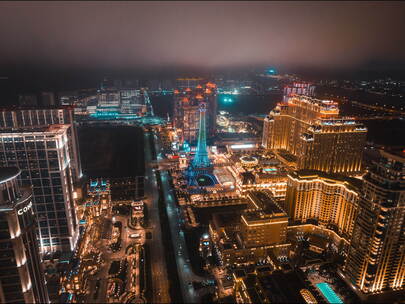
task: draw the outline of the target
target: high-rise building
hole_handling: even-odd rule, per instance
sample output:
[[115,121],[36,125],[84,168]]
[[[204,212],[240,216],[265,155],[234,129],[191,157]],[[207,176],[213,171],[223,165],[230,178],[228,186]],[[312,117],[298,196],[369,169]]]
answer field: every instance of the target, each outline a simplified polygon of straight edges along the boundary
[[38,245],[36,237],[36,228],[37,222],[33,210],[32,197],[30,188],[21,188],[17,179],[20,173],[19,169],[15,167],[1,167],[0,170],[0,303],[49,303],[48,294],[45,285],[45,281],[40,258]]
[[98,99],[98,106],[97,111],[102,112],[119,112],[121,104],[120,94],[119,91],[113,90],[115,91],[100,92],[97,97]]
[[367,128],[353,120],[348,119],[334,120],[321,120],[312,125],[302,134],[298,145],[300,148],[297,152],[297,169],[306,169],[317,170],[331,173],[348,174],[353,174],[360,173],[362,169],[362,154],[366,139]]
[[283,102],[287,102],[289,98],[290,98],[295,95],[303,95],[312,97],[314,96],[315,86],[309,83],[301,82],[295,82],[291,85],[287,85],[284,87],[283,94]]
[[121,113],[130,114],[142,112],[143,108],[145,107],[144,103],[144,99],[142,95],[140,90],[132,89],[124,89],[120,90],[120,98],[121,102],[120,107],[120,111]]
[[42,106],[54,106],[56,105],[56,101],[55,94],[54,92],[41,92],[41,98]]
[[300,137],[308,128],[318,120],[324,118],[331,119],[339,116],[339,111],[337,103],[330,101],[314,99],[306,96],[292,96],[287,102],[279,103],[270,113],[266,118],[263,133],[263,145],[265,148],[277,150],[278,149],[283,149],[295,155],[299,149],[298,145]]
[[38,104],[38,99],[36,94],[24,94],[18,96],[18,104],[21,106],[37,106]]
[[6,108],[0,109],[0,132],[6,131],[12,129],[33,129],[46,127],[52,124],[69,124],[70,126],[67,134],[69,138],[68,144],[69,146],[69,152],[71,159],[71,164],[74,180],[76,181],[80,179],[82,175],[77,130],[74,121],[74,108],[69,106],[61,106],[59,107],[49,107],[40,109],[28,108]]
[[203,81],[203,78],[193,77],[187,78],[180,78],[176,79],[176,89],[177,87],[180,91],[181,90],[189,88],[193,89],[197,87],[198,85],[202,85]]
[[157,79],[147,80],[147,87],[150,92],[157,92],[162,90],[161,83],[161,81]]
[[17,166],[21,171],[19,178],[23,185],[33,186],[33,205],[39,226],[37,231],[40,247],[42,253],[60,250],[69,250],[73,249],[77,240],[77,221],[75,211],[73,193],[73,177],[71,165],[71,157],[69,151],[69,140],[68,131],[71,125],[50,125],[52,126],[33,129],[15,129],[8,131],[1,131],[0,136],[0,166]]
[[203,86],[198,84],[193,90],[189,87],[183,90],[178,89],[174,91],[174,115],[173,119],[174,123],[174,127],[180,131],[180,139],[182,144],[185,140],[189,143],[196,143],[198,136],[200,111],[199,110],[199,106],[201,102],[206,102],[206,117],[207,137],[214,137],[216,130],[217,98],[216,95],[216,85],[212,83],[208,83]]
[[344,269],[345,277],[364,294],[374,294],[386,291],[405,290],[405,151],[391,152],[380,150],[380,159],[363,178],[362,194],[359,203],[359,211],[354,227],[348,255]]
[[165,79],[161,81],[161,89],[165,91],[168,91],[173,90],[174,86],[174,82],[170,79]]
[[304,170],[288,173],[287,192],[284,206],[292,223],[316,223],[323,227],[333,230],[346,239],[349,240],[353,231],[354,221],[357,213],[359,193],[361,186],[361,180],[344,176],[332,175],[319,171]]
[[147,90],[142,89],[144,90],[140,91],[142,92],[143,100],[145,105],[146,115],[146,116],[153,117],[154,115],[153,105],[152,104],[147,91]]
[[353,174],[361,172],[362,153],[366,138],[367,129],[361,124],[352,119],[339,117],[338,103],[332,101],[315,99],[305,96],[293,96],[286,102],[277,105],[264,120],[262,144],[266,149],[286,151],[296,157],[296,165],[298,169],[321,170],[330,173]]

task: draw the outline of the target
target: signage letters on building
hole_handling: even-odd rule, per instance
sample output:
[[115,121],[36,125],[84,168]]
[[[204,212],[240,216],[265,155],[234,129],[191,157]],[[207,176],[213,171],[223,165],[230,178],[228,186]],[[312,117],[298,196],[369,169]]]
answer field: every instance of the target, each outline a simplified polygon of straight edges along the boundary
[[32,208],[32,200],[29,204],[24,207],[17,210],[17,214],[20,215],[21,215],[26,212]]

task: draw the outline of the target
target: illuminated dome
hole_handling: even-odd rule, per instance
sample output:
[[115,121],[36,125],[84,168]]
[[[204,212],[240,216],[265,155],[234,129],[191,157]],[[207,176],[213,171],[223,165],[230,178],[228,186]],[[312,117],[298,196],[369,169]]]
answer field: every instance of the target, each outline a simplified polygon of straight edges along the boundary
[[253,167],[257,165],[258,165],[258,159],[256,157],[250,156],[243,156],[239,158],[243,166]]
[[217,124],[222,127],[227,127],[229,124],[229,119],[226,117],[222,115],[218,115],[217,118]]

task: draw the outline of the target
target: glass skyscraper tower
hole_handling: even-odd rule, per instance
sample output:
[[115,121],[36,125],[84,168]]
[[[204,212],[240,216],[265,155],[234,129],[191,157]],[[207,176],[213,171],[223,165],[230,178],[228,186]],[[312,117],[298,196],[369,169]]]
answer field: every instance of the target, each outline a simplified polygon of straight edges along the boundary
[[52,126],[33,129],[16,129],[0,132],[0,166],[17,166],[21,171],[19,178],[23,185],[33,187],[33,206],[38,223],[37,233],[39,240],[41,253],[52,252],[59,250],[69,250],[73,249],[77,240],[78,228],[74,205],[73,188],[73,174],[71,165],[72,159],[70,153],[68,132],[71,125],[50,125]]

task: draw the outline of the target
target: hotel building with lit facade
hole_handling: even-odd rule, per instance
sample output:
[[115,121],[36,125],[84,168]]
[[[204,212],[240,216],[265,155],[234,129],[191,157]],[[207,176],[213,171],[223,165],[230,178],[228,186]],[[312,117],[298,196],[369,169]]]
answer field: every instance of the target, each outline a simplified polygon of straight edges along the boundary
[[303,95],[313,97],[314,95],[315,87],[313,84],[304,82],[295,82],[290,85],[286,85],[283,90],[283,102],[288,102],[289,98],[295,95]]
[[40,246],[41,253],[52,252],[59,250],[72,250],[77,240],[78,234],[78,227],[74,204],[72,159],[69,147],[69,130],[72,125],[54,125],[33,129],[23,129],[1,130],[0,135],[0,166],[16,166],[22,171],[18,178],[23,186],[33,186],[33,207],[38,224],[37,234]]
[[21,172],[17,167],[1,167],[0,170],[0,303],[49,303],[48,295],[45,283],[45,279],[41,264],[38,245],[36,237],[36,230],[37,222],[34,214],[31,189],[21,187],[18,178]]
[[253,210],[248,210],[241,215],[241,237],[245,246],[250,248],[255,247],[266,246],[286,243],[287,228],[288,222],[288,216],[278,205],[273,199],[271,193],[264,191],[249,191],[247,197],[256,208]]
[[340,117],[337,103],[329,100],[321,100],[306,96],[293,95],[285,102],[279,103],[264,120],[262,146],[267,149],[275,151],[285,151],[296,158],[295,165],[296,169],[305,169],[318,170],[330,173],[336,173],[348,175],[361,173],[362,169],[361,165],[363,148],[365,144],[367,129],[361,124],[352,119]]
[[198,138],[200,111],[200,104],[205,102],[206,108],[206,120],[207,138],[214,136],[216,131],[217,100],[216,89],[216,85],[212,83],[208,82],[209,83],[196,85],[195,88],[179,88],[174,91],[174,115],[173,120],[174,126],[180,133],[179,139],[182,145],[186,140],[186,142],[195,144]]
[[189,88],[193,89],[200,85],[204,80],[203,78],[195,77],[188,77],[184,78],[177,78],[176,81],[176,88],[181,89],[185,89]]
[[46,127],[53,124],[69,124],[70,126],[67,133],[69,140],[69,151],[71,159],[71,167],[75,181],[79,180],[82,175],[77,130],[74,120],[74,108],[70,106],[61,106],[57,107],[47,107],[39,109],[30,107],[8,108],[0,109],[0,132],[12,129],[33,129],[41,127]]
[[405,288],[405,151],[388,151],[380,150],[380,158],[363,178],[362,194],[359,201],[359,209],[352,236],[348,254],[344,268],[344,274],[347,280],[365,295],[374,295],[386,292],[402,291],[403,296]]
[[354,223],[357,214],[359,195],[360,197],[361,180],[344,176],[327,174],[321,171],[305,170],[301,170],[288,173],[287,190],[284,206],[292,224],[296,224],[315,223],[321,227],[333,230],[347,241],[349,241],[353,231]]
[[216,250],[222,264],[227,266],[234,265],[241,265],[255,263],[261,261],[268,260],[272,263],[276,263],[277,257],[286,253],[290,245],[286,240],[288,220],[288,216],[280,207],[277,202],[273,199],[270,191],[249,191],[246,196],[248,203],[248,208],[239,214],[237,213],[232,213],[228,215],[222,214],[214,214],[213,219],[210,223],[209,228],[210,237]]

